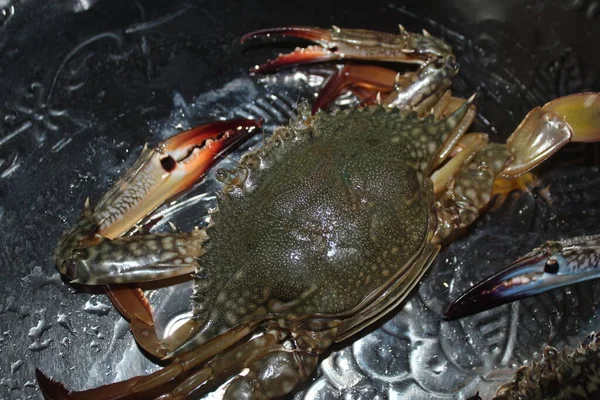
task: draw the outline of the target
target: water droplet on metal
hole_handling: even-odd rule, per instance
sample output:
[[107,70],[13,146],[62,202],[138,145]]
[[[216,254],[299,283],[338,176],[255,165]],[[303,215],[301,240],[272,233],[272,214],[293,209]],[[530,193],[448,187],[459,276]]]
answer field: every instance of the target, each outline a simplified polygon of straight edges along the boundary
[[67,314],[59,313],[57,319],[57,323],[64,328],[71,334],[75,334],[75,332],[67,318]]
[[7,387],[9,391],[20,389],[19,388],[18,382],[15,379],[11,378],[9,378],[3,377],[5,378],[0,379],[0,385]]
[[43,333],[45,331],[51,327],[51,325],[48,321],[46,317],[46,309],[44,308],[36,312],[40,319],[39,318],[38,324],[34,327],[29,330],[28,336],[32,339],[39,338]]
[[83,308],[85,312],[92,314],[100,316],[106,316],[110,311],[112,307],[106,304],[99,301],[96,301],[94,297],[91,297],[85,304]]
[[23,364],[23,361],[19,359],[20,360],[18,360],[11,364],[10,369],[11,373],[13,373],[13,374],[20,369],[20,368]]
[[29,350],[35,352],[43,350],[49,347],[50,343],[52,342],[52,338],[48,338],[43,340],[38,339],[27,348]]

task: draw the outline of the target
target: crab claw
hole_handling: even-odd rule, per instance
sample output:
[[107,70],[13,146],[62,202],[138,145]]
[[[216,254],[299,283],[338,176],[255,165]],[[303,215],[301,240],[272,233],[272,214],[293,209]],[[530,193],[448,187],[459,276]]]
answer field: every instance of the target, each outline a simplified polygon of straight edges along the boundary
[[140,220],[169,198],[191,186],[195,182],[216,162],[221,159],[221,155],[261,125],[261,121],[242,119],[227,121],[219,121],[200,126],[178,134],[162,142],[154,149],[145,148],[136,162],[112,189],[103,196],[96,208],[93,219],[101,222],[99,232],[102,236],[112,238],[117,237],[131,228]]
[[268,37],[272,35],[291,36],[309,40],[319,44],[305,48],[298,48],[290,54],[281,54],[275,59],[254,67],[251,71],[263,73],[271,72],[283,67],[316,62],[336,60],[344,58],[377,61],[389,61],[422,64],[434,58],[445,58],[452,55],[450,47],[442,41],[428,34],[422,34],[409,33],[401,27],[399,34],[392,34],[360,29],[342,29],[334,26],[331,30],[315,27],[291,26],[259,30],[242,36],[242,44],[252,39]]
[[[145,147],[137,161],[101,199],[94,210],[87,201],[82,217],[60,240],[55,253],[55,261],[59,271],[72,281],[91,284],[137,282],[182,274],[196,267],[193,261],[185,265],[171,265],[164,259],[165,255],[154,251],[156,259],[147,257],[141,265],[130,261],[127,267],[115,268],[107,254],[102,253],[102,243],[121,254],[132,245],[133,238],[119,240],[115,239],[131,229],[141,220],[168,199],[188,188],[204,174],[222,155],[261,125],[261,121],[240,119],[229,121],[218,121],[183,132],[164,141],[153,149]],[[199,252],[205,236],[201,230],[196,232],[171,234],[185,244],[184,252],[190,257]],[[142,246],[144,240],[132,246]],[[121,272],[115,276],[115,269]]]
[[332,39],[331,31],[316,27],[289,26],[276,28],[264,29],[251,32],[243,36],[241,40],[242,44],[254,39],[268,37],[272,35],[290,36],[305,39],[320,44],[317,46],[309,46],[305,48],[297,48],[292,52],[288,54],[280,54],[275,60],[269,60],[264,64],[258,65],[251,69],[252,72],[266,73],[275,71],[283,67],[292,66],[309,63],[329,61],[342,58],[342,56],[334,50],[329,50]]
[[600,235],[573,238],[562,241],[549,241],[518,260],[503,270],[477,284],[452,303],[446,313],[446,317],[452,319],[473,314],[511,302],[539,294],[557,288],[593,279],[600,278]]

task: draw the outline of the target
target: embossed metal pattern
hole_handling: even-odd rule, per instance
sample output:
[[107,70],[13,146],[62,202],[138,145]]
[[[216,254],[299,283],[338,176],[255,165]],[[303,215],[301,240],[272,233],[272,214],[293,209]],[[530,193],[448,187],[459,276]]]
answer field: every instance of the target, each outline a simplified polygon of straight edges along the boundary
[[[474,0],[452,2],[420,1],[391,2],[374,0],[355,7],[343,2],[304,2],[298,5],[277,1],[84,1],[0,0],[0,267],[3,277],[0,289],[0,399],[41,398],[33,376],[36,367],[74,389],[88,388],[156,370],[158,366],[140,353],[124,321],[98,289],[65,285],[52,263],[52,253],[58,237],[77,216],[88,195],[94,202],[135,159],[145,141],[153,144],[182,129],[214,119],[247,116],[264,118],[267,133],[288,119],[300,98],[311,98],[333,68],[326,65],[300,68],[266,76],[249,76],[247,69],[287,45],[271,45],[245,50],[237,42],[243,33],[260,28],[285,25],[339,26],[393,31],[399,22],[410,30],[426,29],[452,44],[462,68],[453,90],[462,97],[477,92],[480,113],[473,130],[489,132],[495,140],[504,140],[529,109],[561,95],[600,88],[600,25],[600,3],[594,0],[512,0],[503,3]],[[295,399],[462,399],[478,393],[485,399],[519,366],[539,357],[544,345],[572,345],[599,326],[600,288],[592,282],[562,289],[450,323],[442,318],[444,309],[461,291],[545,240],[599,232],[600,200],[598,169],[600,151],[598,145],[570,145],[539,171],[540,182],[531,192],[513,196],[481,218],[466,234],[445,248],[428,275],[403,305],[380,324],[337,346],[322,362],[316,375],[291,396]],[[183,230],[205,222],[206,210],[214,205],[215,182],[212,175],[179,201],[159,211],[164,217],[154,229],[164,229],[167,221],[173,221]],[[160,330],[169,331],[187,314],[189,283],[150,292]],[[236,153],[260,143],[258,136]],[[353,102],[347,96],[339,104]],[[233,163],[234,155],[223,162]]]

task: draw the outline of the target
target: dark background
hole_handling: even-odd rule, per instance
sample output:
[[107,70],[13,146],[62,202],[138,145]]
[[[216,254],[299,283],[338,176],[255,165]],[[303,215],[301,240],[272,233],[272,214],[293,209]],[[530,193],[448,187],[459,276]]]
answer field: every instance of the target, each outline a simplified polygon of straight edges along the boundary
[[[89,1],[0,0],[0,303],[0,399],[40,398],[33,376],[36,367],[74,389],[88,388],[157,369],[139,352],[123,320],[99,291],[65,285],[56,271],[51,258],[57,239],[78,216],[87,195],[94,202],[136,158],[144,142],[155,143],[183,128],[222,117],[250,116],[266,118],[267,131],[286,121],[298,99],[312,95],[332,67],[318,66],[282,72],[271,77],[248,76],[247,68],[291,47],[283,43],[242,48],[238,39],[247,31],[282,25],[342,26],[395,32],[399,22],[412,31],[426,30],[452,44],[462,69],[454,85],[455,94],[466,97],[475,92],[480,113],[473,130],[489,132],[494,140],[505,140],[528,110],[553,98],[575,92],[600,90],[600,3],[594,0],[532,1],[368,1],[358,7],[347,1],[306,1],[293,4],[282,1]],[[424,281],[397,313],[356,338],[338,345],[311,380],[293,395],[299,399],[466,398],[479,390],[485,399],[519,366],[539,356],[544,345],[573,344],[600,325],[596,312],[600,294],[593,282],[566,288],[458,321],[444,322],[441,316],[448,304],[470,285],[547,239],[597,233],[600,193],[598,186],[598,145],[570,145],[538,171],[540,182],[531,192],[513,196],[480,219],[469,232],[445,249]],[[203,221],[217,186],[211,178],[187,195],[188,202],[166,209],[167,218],[186,230]],[[189,285],[151,293],[161,329],[167,329],[186,310]]]

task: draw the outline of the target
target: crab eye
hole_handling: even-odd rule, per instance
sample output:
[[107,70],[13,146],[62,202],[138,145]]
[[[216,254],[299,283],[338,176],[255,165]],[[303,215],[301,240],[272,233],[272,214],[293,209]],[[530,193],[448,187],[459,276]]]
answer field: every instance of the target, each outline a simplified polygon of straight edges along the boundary
[[434,58],[433,64],[435,67],[435,68],[439,69],[443,68],[444,64],[445,64],[445,60],[440,58],[436,58],[435,60]]
[[559,266],[557,260],[554,258],[549,258],[544,267],[544,272],[547,273],[551,274],[555,274],[559,271]]
[[67,266],[63,266],[64,270],[63,274],[69,278],[71,280],[73,280],[77,278],[77,267],[76,262],[70,260],[65,263],[66,265]]

